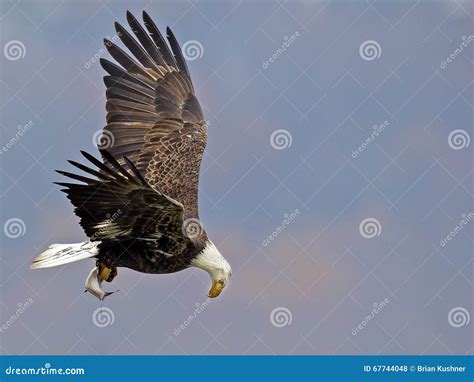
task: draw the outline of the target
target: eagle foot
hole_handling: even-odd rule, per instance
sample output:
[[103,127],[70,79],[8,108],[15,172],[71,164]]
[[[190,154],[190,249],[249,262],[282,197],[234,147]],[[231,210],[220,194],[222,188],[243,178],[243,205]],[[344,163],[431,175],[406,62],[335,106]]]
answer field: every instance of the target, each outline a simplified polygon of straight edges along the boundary
[[117,275],[118,274],[117,267],[108,268],[103,262],[99,262],[97,263],[98,273],[99,271],[98,277],[100,281],[112,282],[113,280]]
[[118,272],[117,267],[113,267],[112,269],[111,267],[111,271],[108,278],[104,281],[111,282],[112,282],[114,278],[118,275]]

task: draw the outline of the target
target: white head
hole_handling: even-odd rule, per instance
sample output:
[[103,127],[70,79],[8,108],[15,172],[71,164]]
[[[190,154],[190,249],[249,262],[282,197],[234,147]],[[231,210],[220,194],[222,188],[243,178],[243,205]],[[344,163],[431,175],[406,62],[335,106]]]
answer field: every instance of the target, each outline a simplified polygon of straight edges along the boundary
[[213,298],[217,297],[222,291],[228,283],[232,274],[231,268],[229,264],[211,241],[208,240],[205,247],[192,261],[191,266],[197,267],[208,272],[212,281],[212,285],[207,297]]

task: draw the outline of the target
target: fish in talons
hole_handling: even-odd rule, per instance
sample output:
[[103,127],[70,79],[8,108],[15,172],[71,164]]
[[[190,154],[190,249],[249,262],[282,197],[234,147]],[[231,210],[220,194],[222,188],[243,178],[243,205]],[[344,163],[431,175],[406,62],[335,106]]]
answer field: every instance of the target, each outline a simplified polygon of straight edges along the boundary
[[92,269],[87,278],[85,284],[85,291],[90,293],[102,301],[108,296],[119,291],[108,292],[104,291],[102,287],[103,281],[109,281],[105,280],[101,277],[101,272],[97,266]]

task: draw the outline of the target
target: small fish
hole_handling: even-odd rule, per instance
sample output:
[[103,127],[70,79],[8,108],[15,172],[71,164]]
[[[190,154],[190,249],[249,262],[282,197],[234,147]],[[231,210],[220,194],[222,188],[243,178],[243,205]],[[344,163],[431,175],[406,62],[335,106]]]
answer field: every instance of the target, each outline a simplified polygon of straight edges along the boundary
[[85,287],[87,293],[87,291],[101,300],[103,300],[108,296],[116,292],[105,292],[102,288],[102,282],[99,278],[99,271],[97,267],[94,267],[89,274],[88,278],[86,280]]

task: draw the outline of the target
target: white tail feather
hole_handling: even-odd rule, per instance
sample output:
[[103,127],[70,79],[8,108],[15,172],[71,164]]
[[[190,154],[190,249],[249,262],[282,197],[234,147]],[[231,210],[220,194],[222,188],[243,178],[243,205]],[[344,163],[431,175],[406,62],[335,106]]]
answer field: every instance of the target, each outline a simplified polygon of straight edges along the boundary
[[71,244],[53,244],[44,252],[35,258],[31,266],[31,269],[52,267],[78,261],[98,255],[98,246],[101,242],[90,242],[86,242]]

